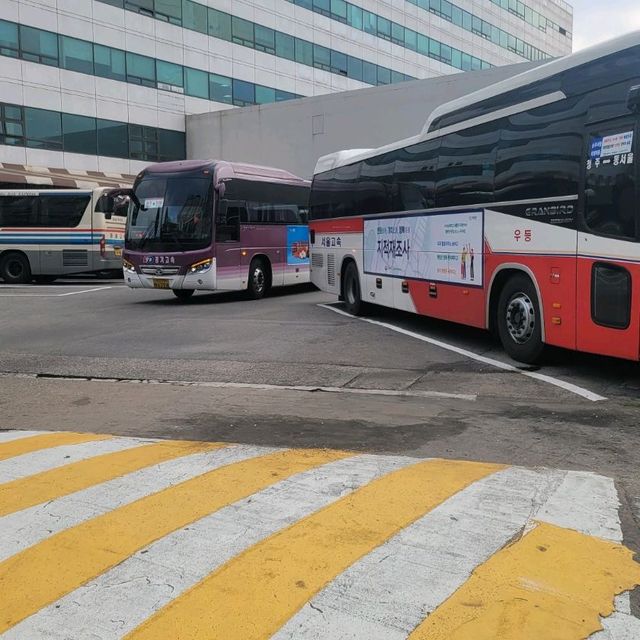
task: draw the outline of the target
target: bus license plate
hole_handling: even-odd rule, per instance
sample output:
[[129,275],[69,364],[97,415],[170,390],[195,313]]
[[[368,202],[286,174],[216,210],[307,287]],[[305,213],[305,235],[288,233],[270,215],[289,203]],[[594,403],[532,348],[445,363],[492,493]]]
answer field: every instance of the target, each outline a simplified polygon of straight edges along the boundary
[[164,279],[154,278],[153,280],[153,284],[154,288],[163,289],[169,289],[170,287],[170,283],[168,279]]
[[122,248],[120,247],[114,247],[114,255],[117,257],[121,257],[122,255]]

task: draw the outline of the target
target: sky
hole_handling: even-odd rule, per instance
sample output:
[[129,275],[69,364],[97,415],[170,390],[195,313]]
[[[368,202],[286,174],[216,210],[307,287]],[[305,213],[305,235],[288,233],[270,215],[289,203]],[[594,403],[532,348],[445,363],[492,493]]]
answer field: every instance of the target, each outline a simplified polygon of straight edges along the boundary
[[574,25],[573,36],[574,52],[586,47],[612,38],[633,30],[640,30],[640,0],[566,0],[574,7]]

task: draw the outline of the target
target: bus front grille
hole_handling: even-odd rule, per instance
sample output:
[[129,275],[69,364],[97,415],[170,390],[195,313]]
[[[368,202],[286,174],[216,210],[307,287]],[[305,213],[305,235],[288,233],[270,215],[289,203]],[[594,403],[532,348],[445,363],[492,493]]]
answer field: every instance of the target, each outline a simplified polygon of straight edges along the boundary
[[146,275],[159,276],[177,275],[180,271],[180,267],[170,267],[150,266],[148,267],[141,267],[141,272]]
[[335,286],[336,275],[335,268],[335,254],[327,254],[327,283],[331,286]]
[[88,266],[88,252],[85,250],[63,250],[63,267],[81,267]]

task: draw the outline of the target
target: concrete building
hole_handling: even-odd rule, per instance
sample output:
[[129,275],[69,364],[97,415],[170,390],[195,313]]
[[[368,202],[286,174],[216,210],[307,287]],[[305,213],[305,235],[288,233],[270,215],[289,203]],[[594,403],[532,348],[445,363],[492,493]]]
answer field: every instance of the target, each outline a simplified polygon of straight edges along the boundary
[[398,85],[412,79],[442,76],[459,71],[482,70],[522,61],[536,61],[565,54],[571,51],[572,10],[560,0],[260,0],[0,0],[0,164],[0,181],[10,182],[20,175],[40,174],[56,183],[59,173],[49,171],[52,167],[97,180],[104,173],[134,174],[150,162],[186,157],[185,116],[210,113],[239,106],[258,105],[379,85]]
[[433,110],[442,104],[520,73],[541,63],[528,63],[408,82],[396,85],[337,93],[291,101],[284,104],[258,106],[187,116],[187,152],[189,158],[223,158],[230,161],[247,161],[285,169],[307,179],[312,176],[316,161],[319,157],[343,149],[376,148],[418,134]]

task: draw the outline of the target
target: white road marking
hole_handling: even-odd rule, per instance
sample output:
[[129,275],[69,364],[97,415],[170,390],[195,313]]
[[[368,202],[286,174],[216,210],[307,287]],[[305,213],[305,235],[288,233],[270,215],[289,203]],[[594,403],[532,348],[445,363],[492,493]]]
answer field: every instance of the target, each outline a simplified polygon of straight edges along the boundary
[[239,446],[230,446],[217,450],[189,455],[164,462],[97,485],[89,488],[7,516],[0,518],[0,562],[17,553],[59,532],[176,484],[226,465],[273,452],[275,448]]
[[479,564],[483,563],[519,533],[562,480],[565,472],[509,468],[474,483],[449,499],[350,567],[308,603],[273,636],[273,640],[332,640],[336,638],[367,638],[371,640],[404,640],[417,625],[460,587]]
[[0,462],[0,484],[33,475],[45,471],[100,455],[116,452],[141,446],[156,441],[130,438],[113,438],[108,440],[92,441],[75,444],[56,446],[13,457]]
[[127,634],[165,605],[242,551],[380,476],[415,462],[411,458],[363,456],[341,460],[293,476],[198,521],[159,540],[106,573],[50,605],[3,634],[3,640],[44,637],[56,640],[85,637],[88,620],[93,631],[103,640],[116,640]]
[[500,369],[520,374],[563,389],[593,402],[603,401],[607,398],[579,386],[545,374],[522,370],[510,364],[491,358],[486,357],[456,346],[394,325],[389,323],[361,317],[357,317],[328,304],[317,304],[321,307],[352,319],[383,327],[466,357]]
[[19,439],[37,435],[48,434],[53,432],[49,431],[28,431],[11,430],[7,431],[0,431],[0,443],[12,441]]
[[112,286],[104,286],[100,287],[94,287],[94,288],[64,293],[42,293],[44,294],[30,293],[21,294],[15,293],[4,293],[0,288],[0,297],[29,298],[40,298],[63,297],[106,290],[114,288]]
[[112,286],[101,286],[103,287],[98,287],[84,290],[68,292],[68,293],[59,294],[58,297],[63,297],[75,295],[100,291],[107,290],[112,288]]

